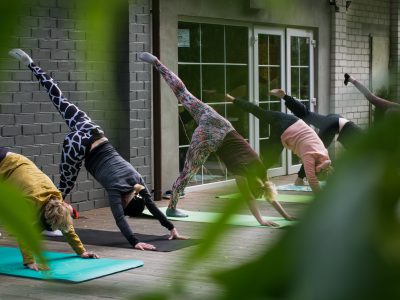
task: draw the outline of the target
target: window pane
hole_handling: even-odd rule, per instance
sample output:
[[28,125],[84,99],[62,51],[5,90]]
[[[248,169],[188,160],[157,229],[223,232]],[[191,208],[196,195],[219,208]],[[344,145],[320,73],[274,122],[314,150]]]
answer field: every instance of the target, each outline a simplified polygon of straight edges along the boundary
[[269,65],[280,65],[281,63],[281,37],[277,35],[270,35],[269,38]]
[[270,77],[269,90],[278,88],[282,88],[281,79],[281,68],[279,67],[270,67]]
[[269,99],[269,67],[259,67],[259,101],[268,101]]
[[309,99],[309,69],[307,68],[301,68],[300,71],[300,85],[301,83],[300,90],[300,99]]
[[300,65],[304,66],[308,66],[309,62],[309,49],[308,38],[304,37],[299,37],[300,58]]
[[290,48],[291,54],[291,65],[294,66],[298,66],[299,64],[299,50],[298,37],[291,37],[291,50]]
[[[272,102],[261,103],[260,102],[259,107],[265,110],[276,111],[281,111],[281,106],[280,101],[270,101]],[[270,136],[270,129],[268,124],[264,121],[259,120],[260,138],[266,138]]]
[[226,106],[227,114],[227,118],[231,123],[239,134],[243,136],[246,139],[250,138],[249,137],[249,114],[241,109],[235,105],[231,104],[227,104]]
[[196,122],[194,120],[187,110],[182,107],[184,106],[179,106],[179,145],[189,145],[191,140],[192,135],[194,131],[197,126]]
[[268,37],[267,35],[259,34],[258,37],[258,64],[261,65],[267,65],[268,63]]
[[270,164],[272,165],[268,168],[274,168],[281,167],[282,165],[282,155],[276,156],[272,158],[270,152],[271,154],[271,141],[268,139],[263,139],[265,140],[260,140],[260,156],[264,162],[267,167],[268,167],[269,163],[265,163],[265,162],[269,161],[273,161],[274,162]]
[[180,62],[200,62],[200,25],[195,23],[183,22],[178,22],[178,56]]
[[244,99],[248,99],[248,66],[226,66],[226,85],[227,93],[235,97],[239,97]]
[[204,165],[203,166],[203,183],[207,183],[219,181],[222,181],[226,179],[226,175],[225,177],[226,171],[225,166],[220,160],[218,156],[214,153],[212,153],[208,158]]
[[222,25],[205,24],[201,24],[201,50],[202,62],[209,63],[224,63],[224,26]]
[[225,26],[226,50],[226,63],[241,63],[248,64],[248,27],[229,26]]
[[292,67],[291,70],[291,96],[294,97],[299,98],[300,94],[299,96],[299,68],[295,67]]
[[196,65],[183,65],[179,64],[178,67],[178,74],[181,79],[184,83],[189,91],[196,97],[200,99],[201,94],[200,93],[200,66]]
[[225,69],[223,65],[219,66],[213,65],[202,65],[202,80],[203,78],[202,87],[202,101],[206,103],[215,102],[224,102],[225,96]]
[[291,156],[292,154],[292,165],[302,164],[301,163],[301,161],[298,156],[292,153]]

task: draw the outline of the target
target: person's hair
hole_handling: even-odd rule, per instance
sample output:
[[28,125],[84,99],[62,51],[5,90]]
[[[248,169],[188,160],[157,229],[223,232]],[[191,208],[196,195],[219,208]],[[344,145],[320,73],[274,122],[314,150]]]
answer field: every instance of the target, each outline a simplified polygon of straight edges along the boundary
[[316,173],[316,175],[319,181],[324,181],[330,176],[331,176],[334,171],[334,168],[331,166],[326,167],[328,168],[323,169]]
[[72,219],[70,211],[68,207],[64,205],[58,198],[53,198],[46,204],[44,212],[44,216],[46,220],[53,230],[60,230],[64,232],[68,232],[72,224]]
[[276,201],[276,198],[278,194],[275,184],[269,181],[265,181],[264,184],[264,194],[265,200],[269,201],[267,202],[272,202]]

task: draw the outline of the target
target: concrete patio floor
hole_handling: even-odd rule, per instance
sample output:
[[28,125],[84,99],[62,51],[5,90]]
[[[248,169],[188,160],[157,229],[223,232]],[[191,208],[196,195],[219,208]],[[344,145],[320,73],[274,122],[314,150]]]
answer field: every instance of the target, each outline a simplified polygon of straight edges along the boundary
[[[191,299],[209,299],[213,295],[224,292],[222,288],[215,283],[209,275],[212,272],[233,267],[256,257],[263,249],[273,244],[283,231],[269,228],[230,226],[224,237],[218,244],[212,253],[190,273],[186,273],[182,261],[188,257],[197,245],[171,252],[162,252],[142,251],[131,249],[86,245],[87,249],[95,251],[102,257],[125,259],[132,258],[144,261],[143,267],[123,272],[78,284],[51,282],[6,276],[0,275],[0,299],[126,299],[130,297],[134,298],[139,295],[146,292],[152,292],[158,289],[168,289],[177,282],[184,283]],[[228,199],[218,199],[214,197],[227,192],[227,187],[222,188],[212,188],[200,191],[187,192],[185,198],[180,200],[179,205],[182,209],[213,212],[220,211]],[[119,231],[108,207],[79,213],[81,217],[73,222],[76,228],[86,228],[113,231]],[[147,218],[129,218],[128,221],[135,232],[146,234],[162,235],[168,233],[156,220]],[[204,238],[203,234],[206,224],[202,223],[184,222],[174,221],[175,225],[181,234],[196,238]],[[69,244],[45,240],[46,250],[55,251],[71,252]],[[282,203],[288,212],[294,215],[299,215],[308,205],[292,203]],[[277,212],[267,203],[259,201],[260,207],[264,216],[278,216]],[[4,233],[4,229],[0,228],[3,235],[0,239],[0,246],[16,246],[15,241]],[[277,184],[292,183],[296,177],[290,176],[271,178]],[[158,206],[167,206],[168,200],[156,202]],[[173,299],[188,299],[188,293]],[[244,208],[241,214],[250,214],[249,210]]]

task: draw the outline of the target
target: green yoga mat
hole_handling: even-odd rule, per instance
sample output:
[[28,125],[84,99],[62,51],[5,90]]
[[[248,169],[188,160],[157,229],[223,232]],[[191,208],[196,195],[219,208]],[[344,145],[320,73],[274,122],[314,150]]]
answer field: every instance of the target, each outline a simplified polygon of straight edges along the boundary
[[[280,202],[299,203],[308,203],[312,201],[314,196],[310,195],[306,195],[278,194],[277,199]],[[234,193],[230,194],[222,195],[217,196],[217,198],[228,199],[234,199],[240,197],[240,193]],[[256,199],[260,201],[265,201],[265,199],[263,198]]]
[[[168,217],[168,219],[176,221],[198,222],[209,223],[215,223],[219,219],[222,214],[220,213],[210,212],[188,211],[179,209],[190,216],[184,218],[176,217]],[[251,215],[232,215],[230,219],[227,222],[227,224],[232,225],[244,226],[255,227],[266,227],[260,225],[256,219]],[[279,226],[273,228],[280,228],[292,225],[296,223],[295,221],[288,221],[282,218],[278,217],[264,217],[265,220],[270,221],[276,222]],[[160,207],[160,209],[165,215],[166,207]],[[143,213],[151,216],[150,212],[146,209]]]
[[10,247],[0,247],[0,274],[37,279],[64,281],[73,283],[77,283],[90,280],[123,271],[143,266],[143,262],[139,260],[120,260],[104,258],[96,259],[83,259],[75,254],[56,252],[44,252],[46,258],[47,258],[50,271],[37,271],[31,270],[23,266],[21,253],[18,248]]

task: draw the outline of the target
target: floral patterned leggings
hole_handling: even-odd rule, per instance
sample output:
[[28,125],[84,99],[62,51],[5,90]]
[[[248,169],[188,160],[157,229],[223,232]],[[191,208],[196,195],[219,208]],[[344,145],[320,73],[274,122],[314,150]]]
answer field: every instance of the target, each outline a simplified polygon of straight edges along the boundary
[[173,185],[172,190],[171,200],[169,204],[169,208],[176,208],[180,193],[184,190],[191,178],[195,175],[211,153],[216,151],[221,145],[227,133],[234,129],[230,122],[220,115],[211,107],[198,99],[188,91],[182,80],[158,60],[155,60],[154,66],[160,73],[179,101],[183,106],[192,116],[198,125],[193,134],[191,140],[187,153],[183,169]]

